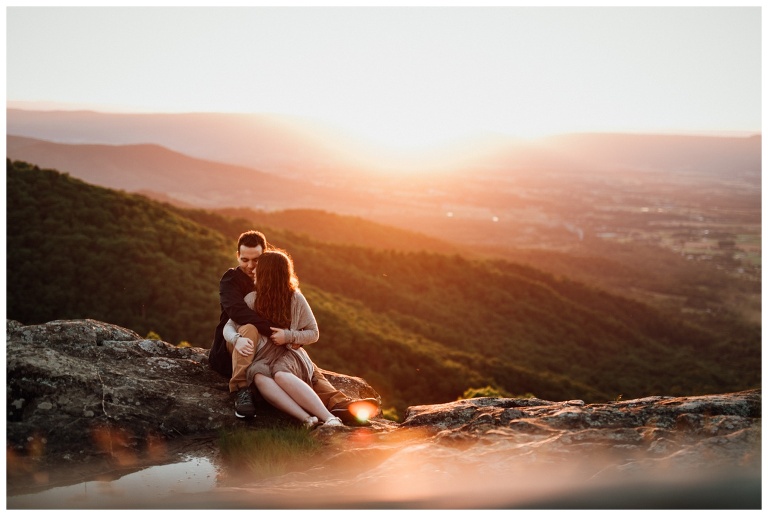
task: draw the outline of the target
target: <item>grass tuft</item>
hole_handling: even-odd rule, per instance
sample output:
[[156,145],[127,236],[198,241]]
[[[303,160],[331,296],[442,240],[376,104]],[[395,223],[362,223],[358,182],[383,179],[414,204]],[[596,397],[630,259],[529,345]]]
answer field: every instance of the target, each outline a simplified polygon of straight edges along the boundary
[[240,472],[244,472],[257,478],[267,478],[308,468],[311,464],[311,458],[320,452],[321,444],[311,436],[308,430],[300,427],[280,427],[253,429],[237,429],[220,434],[219,445],[225,463],[230,467]]

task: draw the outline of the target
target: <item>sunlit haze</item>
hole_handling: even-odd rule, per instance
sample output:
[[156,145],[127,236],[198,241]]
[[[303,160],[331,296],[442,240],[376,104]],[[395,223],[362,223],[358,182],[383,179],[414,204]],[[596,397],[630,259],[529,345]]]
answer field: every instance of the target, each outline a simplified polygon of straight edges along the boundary
[[[98,7],[6,6],[6,179],[3,185],[6,268],[0,279],[6,287],[6,507],[17,509],[182,509],[311,510],[752,509],[762,507],[762,392],[764,349],[764,146],[762,134],[763,7],[755,0],[736,6],[560,6],[312,7],[287,0],[278,7]],[[240,302],[254,286],[238,271],[238,234],[262,231],[265,246],[286,250],[300,284],[289,313]],[[261,324],[253,350],[231,348],[220,327],[231,317],[234,324],[272,318],[272,329],[289,327],[326,385],[273,374],[268,390],[249,373],[278,370],[287,347],[277,348]],[[270,275],[268,259],[261,258],[261,274]]]
[[622,7],[618,8],[558,7],[420,7],[376,8],[371,7],[95,8],[8,7],[7,16],[7,99],[9,107],[91,108],[104,111],[269,113],[305,117],[394,149],[414,150],[470,136],[498,134],[525,137],[567,132],[759,132],[761,127],[761,11],[759,7]]

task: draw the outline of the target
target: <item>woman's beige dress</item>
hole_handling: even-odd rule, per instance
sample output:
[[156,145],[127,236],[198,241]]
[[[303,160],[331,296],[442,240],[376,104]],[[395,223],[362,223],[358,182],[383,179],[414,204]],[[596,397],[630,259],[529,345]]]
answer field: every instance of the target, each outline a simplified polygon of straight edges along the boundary
[[[249,366],[246,372],[248,384],[252,382],[255,375],[261,374],[272,378],[277,371],[284,371],[292,373],[311,386],[311,381],[314,371],[314,365],[303,347],[295,349],[285,345],[276,345],[267,336],[259,335],[256,353],[253,363]],[[293,295],[291,305],[291,319],[290,328],[285,332],[289,343],[307,345],[316,342],[319,338],[319,332],[316,320],[308,303],[300,290],[296,290]],[[234,321],[230,320],[225,328],[225,337],[235,334],[239,327]],[[256,297],[256,292],[251,292],[244,298],[250,308],[254,309]]]

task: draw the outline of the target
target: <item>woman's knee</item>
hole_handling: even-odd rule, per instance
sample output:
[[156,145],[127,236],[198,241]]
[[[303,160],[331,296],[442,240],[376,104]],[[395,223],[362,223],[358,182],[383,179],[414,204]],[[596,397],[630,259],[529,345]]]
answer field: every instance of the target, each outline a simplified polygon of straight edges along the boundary
[[295,376],[291,373],[286,371],[276,371],[273,375],[275,381],[279,384],[283,384],[292,380],[291,376]]

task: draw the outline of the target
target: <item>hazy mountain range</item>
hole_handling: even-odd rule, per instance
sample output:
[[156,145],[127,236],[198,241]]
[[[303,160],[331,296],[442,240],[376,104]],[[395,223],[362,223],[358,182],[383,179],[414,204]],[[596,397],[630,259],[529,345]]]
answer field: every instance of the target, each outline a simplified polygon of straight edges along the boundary
[[[558,227],[577,236],[585,232],[578,217],[592,208],[621,202],[639,182],[658,185],[660,193],[666,189],[659,179],[690,191],[702,188],[701,176],[715,181],[740,179],[760,187],[761,136],[729,137],[588,134],[560,136],[527,141],[495,136],[460,142],[449,148],[432,149],[419,155],[393,157],[340,131],[294,118],[263,115],[205,114],[111,114],[81,111],[40,111],[7,109],[7,157],[54,168],[100,186],[144,193],[158,200],[207,208],[248,208],[264,210],[311,208],[350,215],[443,238],[445,234],[472,245],[552,246],[543,235]],[[689,175],[697,176],[687,185],[678,183]],[[659,198],[657,202],[669,204],[680,200]],[[413,167],[410,174],[403,173],[401,167]]]
[[7,136],[7,157],[26,161],[66,172],[89,183],[130,192],[144,192],[151,196],[163,197],[168,201],[206,208],[240,207],[246,206],[258,209],[272,209],[302,207],[317,207],[324,198],[326,203],[337,194],[334,190],[313,185],[308,182],[291,179],[241,166],[224,164],[190,157],[155,144],[108,145],[104,144],[63,144],[23,137]]
[[[714,272],[718,288],[702,291],[700,274],[696,272],[698,297],[710,296],[707,306],[728,304],[751,315],[760,298],[734,282],[734,274],[760,278],[761,136],[731,137],[639,135],[565,135],[528,141],[497,137],[458,144],[429,168],[410,173],[382,174],[386,159],[372,166],[375,150],[350,136],[296,119],[263,115],[181,114],[138,115],[7,109],[7,157],[62,171],[93,184],[142,194],[178,206],[228,210],[252,221],[254,217],[243,209],[259,210],[258,219],[263,221],[269,212],[285,210],[323,210],[275,214],[293,230],[340,242],[334,232],[342,232],[342,240],[370,247],[377,239],[392,240],[390,231],[350,231],[330,214],[350,215],[409,232],[408,245],[420,238],[437,250],[436,238],[466,254],[480,253],[549,267],[553,271],[624,290],[630,273],[657,296],[664,291],[663,273],[646,265],[663,259],[672,264],[685,249],[707,253],[712,267],[730,274],[728,281]],[[738,292],[749,296],[749,301],[733,302]],[[589,266],[596,259],[607,260],[600,269]],[[728,241],[736,243],[736,255],[726,247]],[[650,248],[641,250],[628,246],[630,242]],[[533,254],[526,250],[544,250],[547,255]],[[614,240],[623,244],[606,249]],[[674,254],[662,258],[662,249]]]
[[297,177],[306,181],[329,181],[370,179],[370,173],[385,173],[402,167],[435,172],[509,172],[516,169],[557,169],[702,171],[714,173],[730,173],[734,171],[759,171],[761,163],[761,136],[729,137],[604,134],[577,134],[556,136],[534,140],[524,140],[498,135],[482,135],[472,140],[457,141],[448,146],[397,156],[332,127],[301,119],[277,115],[201,113],[191,114],[115,114],[86,111],[40,111],[7,109],[7,134],[69,144],[96,144],[119,145],[155,144],[195,158],[247,167],[286,177]]

